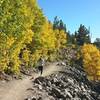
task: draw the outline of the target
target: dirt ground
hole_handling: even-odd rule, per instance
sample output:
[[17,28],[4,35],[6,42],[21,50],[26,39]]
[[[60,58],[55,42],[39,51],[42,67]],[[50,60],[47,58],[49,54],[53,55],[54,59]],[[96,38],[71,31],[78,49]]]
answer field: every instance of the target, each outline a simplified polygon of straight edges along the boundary
[[[40,75],[38,74],[40,73],[33,73],[33,75],[31,76],[26,76],[21,80],[15,80],[7,82],[2,82],[4,81],[0,82],[0,100],[24,100],[26,96],[30,95],[29,94],[27,90],[28,88],[32,88],[32,80],[33,80]],[[43,72],[43,75],[42,76],[44,77],[56,72],[57,71],[61,69],[59,68],[61,67],[57,66],[57,63],[53,63],[47,66],[46,67]],[[34,79],[31,80],[32,76]]]

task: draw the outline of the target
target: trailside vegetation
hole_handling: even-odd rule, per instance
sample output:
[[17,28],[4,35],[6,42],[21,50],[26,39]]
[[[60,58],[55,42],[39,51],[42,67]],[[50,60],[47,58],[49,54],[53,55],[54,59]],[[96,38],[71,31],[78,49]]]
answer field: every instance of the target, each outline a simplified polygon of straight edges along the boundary
[[92,80],[98,80],[100,77],[100,52],[97,48],[97,47],[91,44],[84,44],[81,49],[81,53],[83,58],[83,66],[85,70],[87,73],[89,79]]
[[66,38],[67,34],[66,35],[63,29],[59,30],[58,29],[54,30],[53,28],[53,24],[49,22],[45,16],[44,15],[42,11],[39,7],[36,0],[1,0],[0,3],[0,69],[1,73],[2,71],[6,73],[16,73],[16,74],[20,73],[21,66],[30,67],[34,66],[41,55],[42,55],[50,59],[51,59],[50,56],[56,52],[59,49],[63,47],[65,47],[67,40]]

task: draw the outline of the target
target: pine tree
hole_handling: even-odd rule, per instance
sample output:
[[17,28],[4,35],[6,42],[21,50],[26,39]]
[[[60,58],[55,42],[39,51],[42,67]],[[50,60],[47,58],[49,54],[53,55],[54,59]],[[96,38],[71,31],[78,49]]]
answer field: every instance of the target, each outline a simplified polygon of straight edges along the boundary
[[100,50],[100,38],[96,38],[96,39],[93,44],[96,45]]
[[54,19],[53,26],[54,31],[55,30],[58,29],[59,31],[64,30],[66,33],[66,24],[64,24],[64,22],[56,16]]
[[77,32],[75,32],[75,36],[77,44],[79,45],[83,45],[85,43],[91,43],[90,36],[90,32],[85,26],[81,24]]

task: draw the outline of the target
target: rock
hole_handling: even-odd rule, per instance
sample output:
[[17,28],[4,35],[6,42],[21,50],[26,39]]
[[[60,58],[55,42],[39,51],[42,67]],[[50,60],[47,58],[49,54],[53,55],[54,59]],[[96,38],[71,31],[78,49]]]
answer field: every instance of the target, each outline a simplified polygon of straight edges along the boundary
[[38,86],[40,90],[42,90],[42,86],[40,85]]
[[56,88],[52,88],[52,91],[51,91],[53,95],[57,98],[60,98],[65,99],[64,95],[62,95],[60,90]]
[[57,78],[54,77],[53,80],[54,83],[58,82]]
[[69,94],[71,93],[66,90],[68,89],[65,89],[65,93],[71,100],[72,96],[73,95]]
[[39,97],[38,100],[43,100],[42,97]]
[[49,80],[47,84],[49,86],[51,86],[51,82]]
[[[93,83],[92,83],[87,79],[85,74],[83,70],[79,67],[72,67],[68,66],[68,68],[66,67],[65,66],[64,70],[57,72],[59,73],[52,74],[46,77],[40,77],[36,78],[33,82],[34,85],[33,85],[35,89],[32,91],[36,91],[35,95],[33,92],[33,96],[37,99],[36,100],[100,100],[100,88],[99,90],[100,84],[98,83],[97,85],[97,83],[93,85]],[[37,97],[38,94],[38,99]],[[32,99],[34,100],[36,99]]]
[[99,100],[100,100],[100,95],[96,98]]
[[31,96],[31,100],[38,100],[33,96],[32,98]]
[[31,100],[31,98],[25,98],[27,99],[23,99],[26,100]]
[[35,79],[34,82],[34,83],[41,84],[41,82],[45,81],[44,77],[39,77]]
[[72,84],[74,84],[73,79],[69,79],[68,77],[68,82]]
[[60,66],[66,66],[66,63],[64,62],[58,62],[57,65]]

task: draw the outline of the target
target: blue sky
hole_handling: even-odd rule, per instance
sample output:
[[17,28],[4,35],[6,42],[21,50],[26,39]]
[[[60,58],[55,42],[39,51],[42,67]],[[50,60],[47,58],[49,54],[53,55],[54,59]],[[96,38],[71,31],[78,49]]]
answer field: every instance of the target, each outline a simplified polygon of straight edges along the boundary
[[78,29],[80,24],[82,24],[84,25],[88,28],[90,25],[90,30],[92,34],[92,42],[95,38],[99,37],[100,39],[100,0],[38,0],[38,3],[41,8],[42,8],[45,15],[49,20],[53,21],[54,17],[57,16],[61,18],[67,26],[67,29],[73,33],[74,33],[74,31]]

